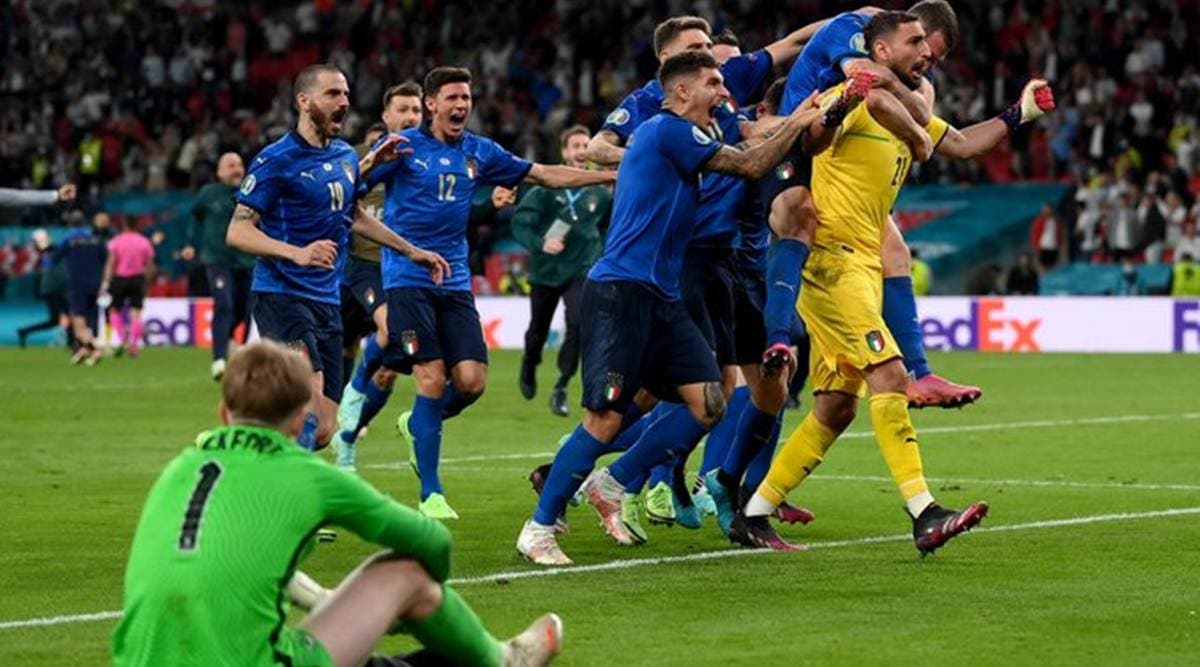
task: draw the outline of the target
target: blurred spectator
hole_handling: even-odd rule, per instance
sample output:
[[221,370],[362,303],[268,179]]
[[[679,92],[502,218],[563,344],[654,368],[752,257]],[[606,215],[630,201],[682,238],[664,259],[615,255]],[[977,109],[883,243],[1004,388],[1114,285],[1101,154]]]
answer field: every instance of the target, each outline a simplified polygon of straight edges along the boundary
[[1031,256],[1027,253],[1022,253],[1007,275],[1006,284],[1006,292],[1010,295],[1039,295],[1040,287],[1039,273],[1032,263]]
[[1114,260],[1123,261],[1131,258],[1135,251],[1140,237],[1138,226],[1138,218],[1136,206],[1137,198],[1137,192],[1132,188],[1127,188],[1121,193],[1109,219],[1109,225],[1107,242]]
[[965,288],[967,294],[977,296],[995,295],[1003,293],[1000,282],[1003,271],[999,264],[989,263],[975,269],[967,280]]
[[915,295],[920,296],[924,296],[928,295],[931,289],[933,280],[933,275],[931,267],[925,261],[920,258],[918,249],[914,247],[911,250],[911,276]]
[[1163,211],[1166,205],[1152,191],[1148,190],[1143,196],[1137,212],[1138,222],[1141,229],[1141,244],[1145,250],[1145,261],[1149,263],[1158,263],[1162,261],[1163,253],[1165,248],[1166,228],[1166,220]]
[[1145,288],[1141,278],[1135,266],[1130,258],[1126,258],[1121,263],[1121,285],[1117,293],[1126,296],[1137,296],[1145,293]]
[[1200,234],[1197,230],[1197,221],[1195,217],[1185,222],[1182,228],[1182,233],[1181,237],[1174,247],[1174,254],[1178,257],[1185,255],[1190,255],[1193,259],[1200,258]]
[[1200,297],[1200,262],[1197,262],[1191,254],[1185,253],[1180,255],[1173,266],[1171,288],[1171,295],[1177,297]]
[[1043,206],[1041,213],[1034,219],[1031,230],[1031,248],[1038,258],[1042,270],[1048,270],[1057,264],[1060,254],[1064,247],[1065,239],[1063,224],[1055,212],[1051,202],[1046,202]]
[[65,262],[54,262],[55,249],[46,230],[38,228],[32,235],[34,246],[38,253],[38,272],[37,295],[45,304],[47,309],[47,320],[18,328],[18,339],[20,347],[25,347],[29,336],[37,332],[58,327],[69,335],[70,329],[68,316],[67,291],[68,276]]

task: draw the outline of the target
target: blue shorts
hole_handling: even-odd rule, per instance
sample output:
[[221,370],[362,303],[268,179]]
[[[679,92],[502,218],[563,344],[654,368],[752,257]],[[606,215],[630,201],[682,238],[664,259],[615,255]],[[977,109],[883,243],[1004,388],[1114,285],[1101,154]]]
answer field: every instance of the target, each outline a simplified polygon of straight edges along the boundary
[[716,357],[719,366],[727,366],[736,364],[734,295],[737,270],[732,249],[719,248],[687,248],[681,279],[685,307]]
[[314,372],[323,372],[323,394],[335,402],[340,402],[343,390],[342,363],[343,336],[338,306],[286,294],[256,292],[253,316],[262,338],[278,341],[306,353]]
[[588,281],[583,289],[580,330],[583,365],[583,406],[592,410],[626,410],[639,388],[645,388],[660,399],[678,400],[678,386],[706,382],[720,382],[721,374],[712,351],[681,301],[666,301],[641,284],[628,281]]
[[99,289],[99,285],[85,285],[81,286],[71,285],[68,289],[68,298],[69,314],[73,316],[94,318],[97,311],[97,301]]
[[741,365],[748,365],[760,363],[766,344],[766,332],[764,312],[766,296],[765,274],[761,271],[751,270],[743,267],[738,270],[734,288],[734,310],[735,326],[734,331],[736,364]]
[[341,286],[341,316],[345,340],[356,341],[373,332],[377,329],[374,319],[375,310],[386,303],[386,296],[382,286],[381,268],[378,263],[361,260],[352,257],[348,259]]
[[388,341],[383,358],[384,366],[401,373],[410,373],[415,363],[441,359],[448,370],[463,361],[471,360],[487,364],[488,355],[480,318],[471,292],[422,287],[399,287],[386,290]]
[[797,139],[793,146],[776,167],[762,176],[757,182],[759,203],[763,211],[770,211],[772,203],[779,194],[794,187],[802,187],[811,190],[811,182],[813,157],[803,152],[801,139]]

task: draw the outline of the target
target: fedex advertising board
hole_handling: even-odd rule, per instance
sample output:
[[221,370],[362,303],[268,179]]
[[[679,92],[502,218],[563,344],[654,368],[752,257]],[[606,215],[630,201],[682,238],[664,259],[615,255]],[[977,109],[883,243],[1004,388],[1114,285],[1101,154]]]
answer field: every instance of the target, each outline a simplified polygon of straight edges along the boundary
[[[971,350],[991,352],[1200,352],[1200,300],[1179,300],[1162,297],[928,297],[919,300],[918,308],[925,345],[930,350]],[[145,344],[151,346],[181,345],[211,347],[212,304],[210,299],[150,298],[145,303]],[[491,349],[521,349],[530,316],[528,299],[508,297],[479,297],[476,301],[486,342]],[[548,345],[556,348],[561,342],[565,327],[561,305],[553,320]]]

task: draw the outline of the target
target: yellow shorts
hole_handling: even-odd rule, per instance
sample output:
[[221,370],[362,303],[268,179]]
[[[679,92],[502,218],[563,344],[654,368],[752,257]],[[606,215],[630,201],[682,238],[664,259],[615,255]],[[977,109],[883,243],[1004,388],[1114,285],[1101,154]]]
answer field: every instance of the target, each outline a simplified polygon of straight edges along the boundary
[[805,267],[798,305],[798,311],[809,333],[811,342],[810,373],[814,393],[836,391],[861,396],[867,394],[863,370],[902,356],[882,317],[882,271],[878,264],[862,260],[849,253],[814,246]]

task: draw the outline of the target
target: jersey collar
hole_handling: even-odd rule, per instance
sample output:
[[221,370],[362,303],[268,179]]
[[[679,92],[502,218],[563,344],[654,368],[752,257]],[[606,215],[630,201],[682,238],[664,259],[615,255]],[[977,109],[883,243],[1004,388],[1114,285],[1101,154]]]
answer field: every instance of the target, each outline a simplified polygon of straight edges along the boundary
[[420,132],[432,140],[438,143],[449,146],[457,146],[461,144],[466,135],[466,131],[464,131],[457,140],[451,141],[443,141],[433,134],[430,127],[430,121],[424,119],[419,128],[419,132]]
[[231,438],[238,432],[255,434],[277,444],[282,448],[296,447],[300,446],[296,442],[279,431],[273,428],[244,424],[231,424],[204,431],[198,435],[194,444],[198,449],[207,441],[215,437]]

